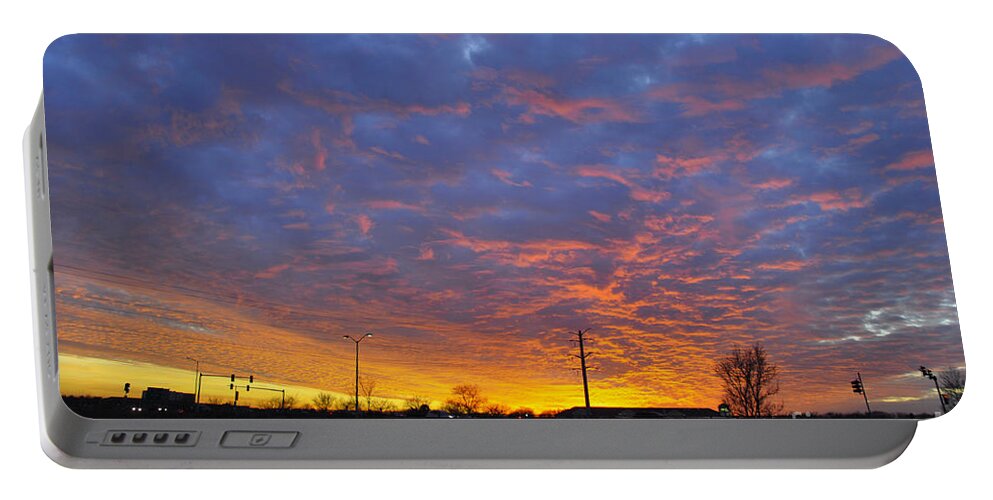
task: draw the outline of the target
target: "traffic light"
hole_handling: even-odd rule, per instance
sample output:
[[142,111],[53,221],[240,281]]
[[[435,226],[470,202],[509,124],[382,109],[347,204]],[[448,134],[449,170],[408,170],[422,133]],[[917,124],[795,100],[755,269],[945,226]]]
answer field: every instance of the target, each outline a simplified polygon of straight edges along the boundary
[[250,375],[249,380],[250,383],[253,383],[254,381],[254,376],[252,375]]
[[232,390],[234,389],[234,384],[232,383],[233,384],[229,384],[229,389]]
[[250,391],[250,386],[246,385],[245,387],[245,391],[248,392]]
[[231,374],[230,379],[232,383],[235,381],[235,374]]
[[863,386],[861,381],[857,379],[851,381],[851,385],[854,393],[859,393],[859,394],[863,393]]

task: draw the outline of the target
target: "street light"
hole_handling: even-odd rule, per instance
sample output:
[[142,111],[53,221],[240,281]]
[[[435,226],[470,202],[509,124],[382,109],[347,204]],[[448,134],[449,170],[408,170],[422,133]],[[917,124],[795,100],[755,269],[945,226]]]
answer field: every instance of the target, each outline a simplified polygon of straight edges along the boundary
[[920,373],[921,371],[923,377],[928,378],[934,382],[935,386],[939,399],[942,409],[942,414],[947,413],[946,405],[945,404],[943,395],[942,395],[938,381],[938,377],[934,375],[931,370],[922,365],[919,368]]
[[355,407],[356,415],[359,415],[359,343],[364,339],[368,337],[372,337],[373,333],[366,333],[357,339],[349,335],[344,335],[343,338],[353,341],[355,344]]

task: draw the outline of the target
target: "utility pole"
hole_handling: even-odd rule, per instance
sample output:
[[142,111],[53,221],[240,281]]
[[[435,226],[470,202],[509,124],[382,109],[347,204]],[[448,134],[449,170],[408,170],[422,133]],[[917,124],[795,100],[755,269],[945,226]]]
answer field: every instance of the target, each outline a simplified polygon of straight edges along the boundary
[[588,382],[587,367],[586,359],[593,354],[585,351],[585,335],[590,331],[589,327],[585,330],[580,329],[571,334],[577,338],[569,340],[572,342],[578,342],[580,355],[572,355],[580,360],[584,392],[585,406],[588,417],[590,410],[590,402]]

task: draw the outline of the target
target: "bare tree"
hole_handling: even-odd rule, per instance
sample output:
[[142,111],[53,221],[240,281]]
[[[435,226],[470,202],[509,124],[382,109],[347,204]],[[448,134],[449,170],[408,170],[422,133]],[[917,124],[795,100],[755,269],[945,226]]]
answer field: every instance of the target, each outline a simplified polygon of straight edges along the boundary
[[445,411],[453,414],[468,415],[477,413],[480,407],[486,402],[486,398],[482,396],[479,386],[472,384],[460,384],[453,387],[451,392],[453,397],[449,398],[446,402],[444,406]]
[[430,408],[430,399],[426,397],[418,395],[413,395],[408,397],[404,402],[408,411],[422,411],[424,406]]
[[335,408],[337,404],[337,398],[332,394],[324,392],[320,392],[312,399],[311,404],[314,409],[320,412],[328,412]]
[[965,369],[950,368],[943,371],[938,374],[941,391],[946,400],[946,404],[949,410],[955,407],[960,401],[964,391],[966,376]]
[[281,405],[281,409],[292,409],[297,408],[300,404],[298,399],[296,395],[286,395],[284,400],[283,400]]
[[508,417],[515,418],[532,418],[536,415],[533,409],[526,407],[520,407],[507,414]]
[[714,370],[723,383],[725,400],[734,415],[744,417],[762,417],[774,415],[782,410],[782,405],[773,402],[771,398],[780,392],[778,366],[769,361],[767,352],[760,342],[746,348],[734,347],[729,354],[715,363]]
[[263,409],[274,410],[278,410],[282,408],[282,400],[280,396],[277,396],[266,400],[259,403],[259,407]]
[[482,413],[487,416],[494,417],[500,417],[505,416],[510,413],[511,409],[506,405],[499,403],[492,403],[487,405],[483,408]]
[[360,390],[366,401],[367,411],[373,411],[373,400],[375,391],[378,383],[375,379],[362,379],[360,383]]
[[372,402],[372,409],[377,412],[381,413],[394,411],[396,408],[396,403],[390,399],[382,398],[378,398]]
[[296,395],[288,395],[284,397],[282,396],[277,396],[262,402],[259,406],[264,409],[278,410],[293,409],[298,405],[298,401]]

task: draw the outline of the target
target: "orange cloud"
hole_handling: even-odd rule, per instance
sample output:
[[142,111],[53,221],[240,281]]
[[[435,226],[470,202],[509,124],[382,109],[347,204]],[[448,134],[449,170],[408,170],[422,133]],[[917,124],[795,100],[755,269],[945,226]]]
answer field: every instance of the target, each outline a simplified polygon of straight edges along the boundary
[[678,236],[697,235],[706,226],[715,220],[714,216],[706,215],[697,216],[691,215],[681,215],[675,216],[668,215],[664,216],[647,216],[644,221],[645,227],[660,234],[664,234],[672,236]]
[[511,179],[511,175],[509,172],[499,169],[492,169],[490,172],[502,182],[509,185],[517,187],[533,187],[529,181],[516,182]]
[[420,260],[432,260],[436,257],[432,248],[428,246],[423,246],[420,250],[419,255],[417,259]]
[[790,179],[776,178],[778,179],[769,179],[765,181],[754,184],[752,184],[752,187],[759,190],[776,190],[785,188],[793,185],[793,181]]
[[255,278],[260,279],[269,279],[273,278],[278,275],[290,268],[290,264],[282,264],[276,265],[259,272],[255,274]]
[[703,116],[709,113],[740,110],[745,108],[745,101],[738,99],[709,100],[694,94],[698,89],[678,84],[672,84],[667,86],[657,87],[648,92],[647,96],[655,100],[678,103],[683,106],[682,116],[693,117]]
[[311,137],[311,143],[315,150],[314,165],[315,170],[322,171],[326,168],[326,163],[328,152],[327,148],[321,143],[321,134],[319,129],[315,128],[312,132]]
[[367,207],[378,210],[406,210],[418,212],[425,212],[424,208],[420,206],[395,200],[374,200],[363,203]]
[[652,88],[646,95],[656,100],[680,103],[684,107],[683,115],[691,117],[702,116],[711,113],[744,109],[747,101],[780,95],[785,91],[817,87],[830,87],[853,79],[868,71],[876,69],[901,57],[900,52],[893,46],[872,47],[859,59],[853,61],[794,65],[781,65],[764,69],[759,78],[744,80],[722,78],[712,83],[696,82],[692,84],[673,84]]
[[596,219],[601,222],[610,222],[612,219],[610,215],[593,210],[589,210],[588,213]]
[[449,238],[441,242],[466,248],[480,254],[484,257],[501,263],[518,267],[530,267],[537,264],[563,258],[573,252],[597,250],[598,246],[586,242],[570,240],[535,240],[523,242],[516,242],[500,240],[492,240],[470,237],[456,230],[445,229],[441,231]]
[[239,137],[243,140],[250,142],[255,140],[255,134],[244,127],[245,119],[241,107],[240,100],[243,96],[244,92],[226,87],[222,87],[219,99],[213,106],[200,112],[193,112],[181,109],[172,111],[169,126],[156,124],[147,128],[143,135],[146,140],[168,141],[177,146],[189,146],[221,137]]
[[855,138],[851,140],[848,144],[852,146],[861,146],[872,143],[879,140],[880,136],[874,133],[870,133]]
[[397,152],[389,151],[377,146],[372,146],[374,147],[370,147],[370,150],[380,155],[397,160],[404,161],[408,160],[405,156]]
[[374,226],[373,220],[368,216],[364,214],[356,216],[356,222],[359,228],[360,232],[363,236],[368,236],[371,230]]
[[787,261],[764,263],[757,265],[758,269],[765,270],[792,271],[797,271],[809,266],[809,261],[791,260]]
[[862,59],[846,64],[837,63],[798,65],[785,65],[778,68],[773,68],[762,71],[767,83],[789,89],[817,87],[830,87],[838,83],[850,80],[870,70],[880,67],[901,57],[901,53],[892,45],[874,47],[867,51]]
[[[414,115],[434,116],[444,114],[450,114],[462,117],[470,116],[472,109],[471,105],[465,102],[460,102],[431,106],[415,103],[397,103],[392,101],[380,99],[373,99],[366,96],[337,90],[328,90],[319,94],[294,89],[289,81],[284,81],[277,85],[278,89],[288,95],[297,99],[304,105],[322,110],[327,113],[338,116],[351,116],[357,113],[370,112],[378,112],[389,113],[403,117]],[[351,127],[350,120],[347,127]]]
[[822,211],[840,210],[844,211],[854,208],[864,208],[867,204],[867,200],[863,198],[862,192],[857,188],[853,188],[842,191],[825,191],[804,195],[794,195],[790,197],[788,204],[817,203]]
[[933,151],[929,150],[920,150],[905,154],[901,159],[896,162],[886,165],[885,170],[907,171],[930,167],[934,165]]
[[716,163],[724,159],[724,155],[709,156],[690,158],[671,157],[661,154],[657,154],[656,159],[658,164],[654,171],[656,175],[666,178],[681,176],[690,176],[698,174],[713,167]]
[[573,99],[557,98],[535,90],[522,90],[514,88],[505,88],[504,93],[504,99],[509,105],[523,105],[528,109],[521,118],[526,122],[533,122],[535,115],[547,116],[561,118],[576,123],[617,122],[637,122],[641,119],[635,111],[616,101],[603,98],[587,98]]
[[628,188],[632,199],[636,201],[655,203],[668,199],[671,195],[666,191],[647,189],[637,184],[618,172],[616,168],[604,165],[584,165],[576,168],[576,174],[582,177],[597,178],[607,179],[618,183]]

